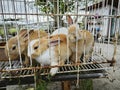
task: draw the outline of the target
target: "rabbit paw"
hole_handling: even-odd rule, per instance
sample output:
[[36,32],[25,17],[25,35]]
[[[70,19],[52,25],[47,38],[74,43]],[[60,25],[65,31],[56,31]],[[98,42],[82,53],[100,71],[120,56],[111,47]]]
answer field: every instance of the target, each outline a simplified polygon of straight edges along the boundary
[[53,76],[58,72],[58,67],[54,68],[53,67],[50,71],[50,75]]
[[[51,76],[54,76],[58,71],[58,67],[53,67],[55,68],[51,68],[50,73]],[[52,61],[51,66],[55,66],[58,65],[58,62],[53,62]]]

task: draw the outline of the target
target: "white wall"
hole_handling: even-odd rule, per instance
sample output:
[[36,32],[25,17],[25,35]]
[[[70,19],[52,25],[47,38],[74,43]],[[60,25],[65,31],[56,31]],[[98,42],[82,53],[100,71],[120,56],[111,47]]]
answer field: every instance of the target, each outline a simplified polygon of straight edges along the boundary
[[[108,6],[100,8],[93,10],[89,11],[89,12],[92,16],[93,14],[96,15],[109,15],[109,13],[110,7]],[[101,20],[103,24],[101,25],[100,26],[101,30],[101,34],[104,36],[108,35],[107,34],[108,26],[108,21],[109,21],[107,17],[105,18],[101,18]],[[97,27],[95,26],[99,26],[94,24],[92,25],[88,25],[89,29],[92,30],[90,29]],[[92,19],[92,20],[95,24],[97,22],[96,19]]]

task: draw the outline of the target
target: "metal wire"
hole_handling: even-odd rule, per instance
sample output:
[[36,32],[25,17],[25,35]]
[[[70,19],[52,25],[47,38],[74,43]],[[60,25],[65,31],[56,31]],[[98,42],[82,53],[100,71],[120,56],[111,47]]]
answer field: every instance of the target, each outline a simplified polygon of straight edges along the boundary
[[[3,5],[2,0],[0,4],[2,4],[0,6],[1,6],[2,18],[4,20],[5,19],[3,9],[2,5],[3,6],[2,3]],[[5,25],[5,21],[2,22],[4,22],[4,30],[6,38],[6,41],[8,40],[6,27]],[[11,69],[11,61],[9,53],[9,48],[7,43],[6,42],[7,45],[8,54],[10,67]]]

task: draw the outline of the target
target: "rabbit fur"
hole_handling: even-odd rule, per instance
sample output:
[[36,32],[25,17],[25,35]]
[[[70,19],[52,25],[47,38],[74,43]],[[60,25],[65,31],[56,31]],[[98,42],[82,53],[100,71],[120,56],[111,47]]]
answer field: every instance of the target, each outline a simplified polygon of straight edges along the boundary
[[66,27],[62,27],[57,29],[50,35],[62,34],[63,34],[67,35],[68,33],[68,29]]

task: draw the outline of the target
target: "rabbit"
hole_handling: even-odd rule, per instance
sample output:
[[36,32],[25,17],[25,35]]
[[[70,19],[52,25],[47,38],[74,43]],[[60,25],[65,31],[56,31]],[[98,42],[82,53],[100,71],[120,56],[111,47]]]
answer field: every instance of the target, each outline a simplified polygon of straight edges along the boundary
[[[8,40],[5,46],[5,54],[10,57],[11,61],[12,60],[18,59],[20,55],[19,50],[19,45],[20,47],[21,56],[24,56],[25,58],[24,63],[22,63],[26,66],[30,65],[29,64],[29,59],[27,55],[27,48],[28,42],[34,39],[36,39],[40,37],[40,38],[48,35],[45,31],[39,30],[31,30],[27,31],[27,29],[23,29],[19,31],[18,35],[17,35],[13,37]],[[28,37],[29,35],[29,39],[28,41]],[[19,37],[19,41],[18,43],[18,39]]]
[[[71,25],[70,25],[68,29],[68,35],[69,41],[69,45],[72,51],[72,54],[70,58],[71,60],[71,62],[76,63],[74,62],[80,63],[80,58],[81,58],[83,54],[85,54],[83,58],[87,63],[87,61],[90,57],[93,51],[94,43],[94,38],[92,34],[93,33],[91,33],[87,30],[81,30],[78,28],[77,28],[75,24]],[[77,56],[77,60],[76,57],[76,55]],[[77,49],[76,48],[77,45]],[[77,52],[75,51],[77,50]],[[77,53],[77,55],[75,54]]]
[[[66,27],[62,27],[57,29],[50,35],[52,35],[63,34],[68,35],[68,28]],[[77,24],[71,24],[76,26],[74,27],[78,27],[76,28],[79,29],[79,25]]]
[[50,35],[62,34],[63,34],[67,35],[68,33],[68,28],[66,27],[62,27],[57,29]]
[[[51,36],[50,37],[49,39],[45,37],[44,37],[40,39],[36,39],[31,41],[28,46],[28,56],[30,56],[34,59],[42,65],[40,66],[48,65],[52,66],[59,65],[64,65],[64,64],[66,60],[66,59],[70,57],[72,53],[69,47],[67,47],[67,39],[65,34],[60,34]],[[53,76],[57,73],[59,68],[57,67],[53,67],[55,68],[51,68],[50,71],[50,75]],[[69,53],[65,53],[67,52],[68,49],[69,51]]]
[[[57,29],[50,35],[63,34],[68,35],[68,27],[62,27]],[[70,15],[66,15],[66,20],[68,24],[68,26],[74,23],[73,22],[73,21]]]

